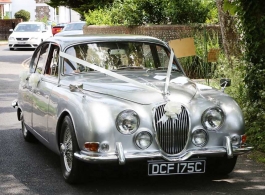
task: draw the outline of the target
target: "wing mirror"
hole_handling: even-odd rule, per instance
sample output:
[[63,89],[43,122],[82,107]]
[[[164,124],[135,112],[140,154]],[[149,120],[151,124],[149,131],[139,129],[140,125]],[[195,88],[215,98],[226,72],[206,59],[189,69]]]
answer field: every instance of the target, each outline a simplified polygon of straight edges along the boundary
[[14,30],[13,29],[9,29],[9,32],[13,32]]
[[223,90],[227,87],[231,86],[231,79],[224,78],[220,80],[220,85],[222,88],[223,93],[225,91]]

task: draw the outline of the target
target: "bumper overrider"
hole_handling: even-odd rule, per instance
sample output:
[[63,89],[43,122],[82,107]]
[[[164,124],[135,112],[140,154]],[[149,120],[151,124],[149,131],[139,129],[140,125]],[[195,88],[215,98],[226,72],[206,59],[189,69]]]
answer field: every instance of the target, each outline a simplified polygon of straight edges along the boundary
[[153,152],[140,152],[134,153],[124,152],[122,144],[120,142],[116,142],[116,152],[111,154],[101,154],[89,153],[85,151],[75,152],[74,156],[78,159],[87,162],[92,163],[109,162],[118,161],[121,165],[125,164],[126,160],[130,160],[151,159],[158,158],[163,159],[167,161],[174,162],[179,162],[187,160],[193,157],[198,157],[198,156],[202,157],[211,156],[226,156],[229,158],[234,158],[232,157],[249,152],[254,148],[245,145],[238,147],[232,146],[231,139],[228,135],[227,137],[226,135],[223,147],[202,148],[184,151],[177,155],[173,156],[169,156],[162,154],[164,153],[159,151]]

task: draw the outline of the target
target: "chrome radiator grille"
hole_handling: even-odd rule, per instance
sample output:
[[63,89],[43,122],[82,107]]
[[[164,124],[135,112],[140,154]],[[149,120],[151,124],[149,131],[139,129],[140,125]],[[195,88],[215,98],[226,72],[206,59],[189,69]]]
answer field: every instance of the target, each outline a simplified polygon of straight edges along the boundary
[[188,113],[185,107],[183,106],[182,105],[182,110],[180,114],[177,115],[179,119],[168,118],[168,120],[163,121],[161,119],[165,113],[164,109],[165,105],[162,105],[156,108],[154,119],[155,125],[155,126],[160,147],[165,152],[169,154],[176,154],[182,151],[184,148],[186,144],[188,139],[189,125],[189,118]]

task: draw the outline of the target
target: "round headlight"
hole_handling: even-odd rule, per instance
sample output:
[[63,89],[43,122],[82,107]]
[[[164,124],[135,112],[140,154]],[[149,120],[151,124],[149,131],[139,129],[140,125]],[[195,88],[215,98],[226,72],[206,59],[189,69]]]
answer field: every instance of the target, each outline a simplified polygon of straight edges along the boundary
[[192,140],[193,144],[200,147],[205,146],[208,140],[208,135],[206,131],[202,129],[197,129],[199,130],[195,130],[192,134]]
[[202,118],[202,125],[208,130],[217,130],[222,126],[224,119],[225,116],[224,113],[221,108],[217,107],[215,107],[213,108],[208,109],[203,113]]
[[152,143],[153,139],[152,140],[152,136],[149,132],[145,131],[141,131],[143,132],[138,133],[135,138],[135,142],[138,147],[142,149],[145,149],[149,147]]
[[131,110],[124,110],[117,116],[116,121],[116,126],[119,131],[123,134],[131,134],[135,132],[138,129],[140,122],[138,114],[135,111]]

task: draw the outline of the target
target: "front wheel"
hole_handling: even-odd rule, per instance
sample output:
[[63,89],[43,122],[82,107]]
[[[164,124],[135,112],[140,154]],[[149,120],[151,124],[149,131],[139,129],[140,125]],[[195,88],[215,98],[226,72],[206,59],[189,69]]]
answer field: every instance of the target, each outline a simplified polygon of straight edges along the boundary
[[237,156],[232,157],[234,158],[229,158],[225,157],[221,158],[213,158],[207,159],[206,171],[211,174],[223,175],[227,175],[232,172],[236,164],[237,160]]
[[70,117],[66,116],[64,119],[60,135],[60,158],[63,176],[66,182],[69,183],[76,183],[80,181],[81,179],[81,173],[83,170],[83,162],[81,162],[74,157],[74,153],[79,150],[79,149],[76,138],[72,121]]

